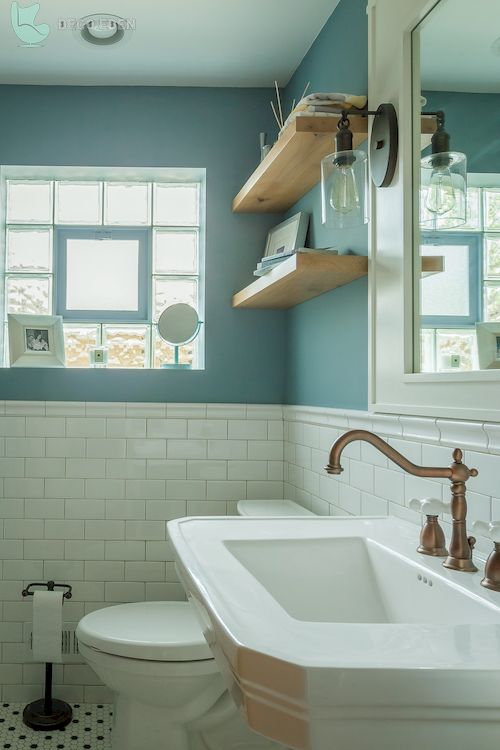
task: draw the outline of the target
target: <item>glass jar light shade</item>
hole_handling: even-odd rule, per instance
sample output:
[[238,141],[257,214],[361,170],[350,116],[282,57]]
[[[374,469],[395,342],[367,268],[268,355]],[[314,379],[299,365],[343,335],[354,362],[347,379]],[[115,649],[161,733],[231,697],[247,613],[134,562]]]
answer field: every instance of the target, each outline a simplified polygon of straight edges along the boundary
[[421,160],[420,224],[422,228],[433,230],[444,230],[458,227],[465,224],[467,219],[466,210],[467,184],[467,162],[465,154],[458,152],[441,152],[425,157]]
[[359,150],[335,152],[325,157],[321,163],[322,222],[327,227],[337,229],[348,229],[360,226],[369,222],[369,215],[367,195],[368,158],[365,152]]

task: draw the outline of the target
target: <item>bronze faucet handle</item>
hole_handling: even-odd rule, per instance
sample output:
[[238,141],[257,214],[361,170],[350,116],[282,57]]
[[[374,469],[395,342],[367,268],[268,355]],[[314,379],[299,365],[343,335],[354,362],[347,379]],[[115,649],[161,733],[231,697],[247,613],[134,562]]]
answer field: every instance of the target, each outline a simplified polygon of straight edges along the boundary
[[473,525],[473,529],[478,533],[490,539],[495,543],[500,543],[500,521],[487,523],[480,521],[476,521]]
[[420,500],[414,497],[409,504],[410,509],[426,515],[426,521],[422,528],[420,536],[420,543],[417,551],[422,554],[441,557],[447,557],[448,553],[446,546],[445,536],[442,528],[439,523],[438,518],[439,514],[443,512],[450,512],[450,505],[436,498],[427,498]]
[[494,548],[487,560],[485,567],[485,576],[481,581],[481,585],[491,590],[500,592],[500,522],[485,523],[477,520],[473,525],[474,531],[492,540],[494,544]]
[[423,514],[429,517],[438,516],[442,513],[450,513],[450,503],[443,502],[439,499],[430,497],[421,499],[415,498],[411,499],[409,505],[410,509]]

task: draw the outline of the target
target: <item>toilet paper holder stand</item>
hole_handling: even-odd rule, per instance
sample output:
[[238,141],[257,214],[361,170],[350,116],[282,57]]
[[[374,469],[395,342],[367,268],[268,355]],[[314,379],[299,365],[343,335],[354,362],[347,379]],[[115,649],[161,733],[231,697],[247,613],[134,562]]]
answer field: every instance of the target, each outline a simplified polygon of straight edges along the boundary
[[60,588],[64,588],[69,589],[62,595],[67,599],[72,599],[72,586],[68,584],[60,584],[53,581],[49,581],[47,582],[33,582],[29,584],[26,588],[22,590],[22,596],[25,597],[34,595],[34,591],[30,591],[30,588],[34,586],[41,587],[46,587],[48,591],[53,591],[55,587]]
[[[44,698],[28,703],[23,712],[23,722],[28,726],[36,730],[61,729],[68,725],[72,719],[72,708],[65,702],[52,697],[53,664],[48,661],[45,665],[45,687]],[[52,591],[56,588],[62,588],[67,589],[62,596],[66,599],[72,599],[72,586],[68,584],[60,584],[53,581],[46,582],[32,582],[22,592],[22,597],[33,596],[35,592],[30,590],[33,587],[45,587],[48,591]]]

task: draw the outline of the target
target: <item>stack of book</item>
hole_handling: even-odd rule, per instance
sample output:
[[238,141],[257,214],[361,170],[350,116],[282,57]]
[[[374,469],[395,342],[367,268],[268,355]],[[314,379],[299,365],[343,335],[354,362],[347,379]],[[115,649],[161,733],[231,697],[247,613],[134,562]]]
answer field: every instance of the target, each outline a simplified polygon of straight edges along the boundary
[[320,252],[325,253],[338,254],[338,251],[331,248],[300,248],[290,253],[284,254],[282,253],[262,258],[253,274],[258,277],[263,276],[268,273],[274,268],[297,252],[304,253],[315,253]]

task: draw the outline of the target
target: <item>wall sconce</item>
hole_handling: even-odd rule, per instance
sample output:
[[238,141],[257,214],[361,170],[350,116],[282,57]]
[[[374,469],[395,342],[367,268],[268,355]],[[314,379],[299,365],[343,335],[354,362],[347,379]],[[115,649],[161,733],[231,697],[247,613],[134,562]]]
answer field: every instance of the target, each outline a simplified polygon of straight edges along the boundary
[[420,226],[425,229],[448,229],[460,226],[466,223],[467,171],[467,161],[464,153],[450,151],[450,136],[444,128],[445,118],[444,112],[440,111],[433,113],[437,120],[437,128],[431,139],[432,154],[421,159],[421,195]]
[[[348,229],[364,225],[369,222],[369,210],[367,184],[368,166],[367,154],[360,150],[353,150],[353,136],[349,127],[350,123],[346,111],[343,111],[335,138],[336,153],[329,154],[321,161],[322,223],[330,228],[341,229]],[[377,187],[386,187],[391,183],[395,171],[398,149],[398,128],[396,111],[392,104],[383,104],[375,111],[362,110],[356,111],[356,115],[366,116],[375,115],[370,142],[370,165],[372,180]]]

